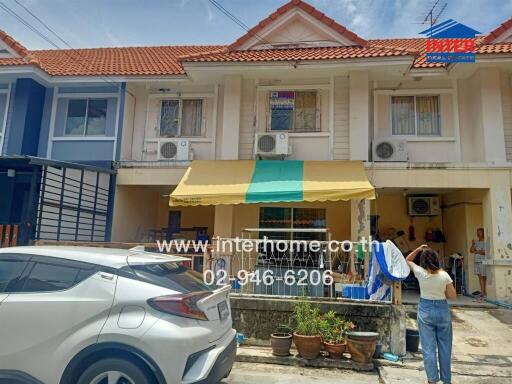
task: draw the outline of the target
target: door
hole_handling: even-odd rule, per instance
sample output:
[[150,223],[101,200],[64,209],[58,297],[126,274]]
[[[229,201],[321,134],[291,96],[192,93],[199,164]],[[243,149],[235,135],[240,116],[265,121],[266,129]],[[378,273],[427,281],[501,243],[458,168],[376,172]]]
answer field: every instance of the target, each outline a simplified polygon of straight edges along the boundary
[[169,211],[168,217],[168,221],[167,238],[168,241],[172,239],[173,234],[178,233],[181,231],[181,211]]
[[100,272],[95,265],[54,258],[34,256],[20,277],[13,291],[1,304],[0,317],[0,369],[20,370],[48,383],[56,383],[60,381],[60,376],[67,363],[74,355],[87,346],[95,343],[102,327],[107,319],[113,300],[117,276]]

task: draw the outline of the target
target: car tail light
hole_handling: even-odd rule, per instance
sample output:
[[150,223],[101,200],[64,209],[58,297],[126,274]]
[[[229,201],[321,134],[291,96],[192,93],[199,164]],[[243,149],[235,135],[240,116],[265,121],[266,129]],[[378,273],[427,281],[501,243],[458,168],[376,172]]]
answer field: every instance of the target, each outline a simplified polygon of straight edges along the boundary
[[197,302],[205,297],[210,295],[210,292],[195,292],[183,294],[162,296],[149,299],[147,302],[151,307],[159,311],[178,316],[196,319],[199,320],[208,320],[207,315],[196,306]]

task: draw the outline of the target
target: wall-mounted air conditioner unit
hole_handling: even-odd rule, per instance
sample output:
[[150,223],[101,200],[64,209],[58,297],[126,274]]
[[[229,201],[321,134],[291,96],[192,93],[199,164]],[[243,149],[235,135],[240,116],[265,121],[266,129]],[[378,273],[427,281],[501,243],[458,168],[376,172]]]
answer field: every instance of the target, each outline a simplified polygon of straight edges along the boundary
[[408,162],[407,144],[406,140],[401,139],[389,138],[380,138],[373,141],[373,161],[378,162]]
[[440,215],[441,213],[440,199],[436,196],[408,196],[408,212],[409,216],[433,216]]
[[255,144],[254,153],[256,157],[263,158],[286,157],[290,152],[288,134],[287,132],[269,132],[267,133],[256,133],[255,138]]
[[174,138],[176,139],[160,139],[158,142],[158,160],[161,161],[187,161],[191,160],[190,140],[186,139]]

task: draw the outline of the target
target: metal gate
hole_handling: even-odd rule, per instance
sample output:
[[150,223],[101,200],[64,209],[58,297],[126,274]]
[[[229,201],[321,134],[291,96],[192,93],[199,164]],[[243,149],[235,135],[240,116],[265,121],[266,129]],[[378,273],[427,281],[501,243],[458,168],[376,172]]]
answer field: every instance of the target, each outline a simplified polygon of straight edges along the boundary
[[0,224],[0,248],[5,248],[17,245],[18,241],[18,237],[20,229],[20,224]]
[[74,241],[88,241],[93,242],[109,241],[110,233],[115,178],[110,172],[87,168],[55,167],[43,164],[41,171],[41,178],[35,238],[39,240]]

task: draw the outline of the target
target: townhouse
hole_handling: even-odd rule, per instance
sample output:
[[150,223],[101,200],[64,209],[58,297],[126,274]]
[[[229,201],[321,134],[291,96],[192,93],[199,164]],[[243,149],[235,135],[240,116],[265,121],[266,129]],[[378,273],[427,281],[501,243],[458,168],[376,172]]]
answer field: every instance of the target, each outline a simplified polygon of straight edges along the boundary
[[0,31],[0,200],[0,245],[25,244],[32,239],[104,241],[110,238],[115,180],[115,172],[112,168],[112,162],[118,158],[124,101],[124,82],[103,79],[97,67],[84,66],[85,56],[94,52],[56,51],[29,51],[10,36]]
[[[7,36],[3,36],[5,51],[0,59],[0,111],[3,117],[3,156],[22,154],[104,168],[115,162],[115,189],[106,186],[113,206],[111,240],[125,242],[150,242],[161,237],[242,236],[246,228],[330,229],[332,238],[354,240],[370,233],[385,238],[399,238],[405,248],[427,241],[444,257],[447,267],[453,254],[462,253],[468,292],[479,289],[469,248],[477,227],[485,227],[488,250],[488,291],[491,298],[512,301],[512,85],[512,20],[484,36],[475,38],[477,62],[452,64],[427,63],[425,38],[364,40],[305,2],[291,0],[229,46],[179,46],[87,49],[67,51],[27,51]],[[12,135],[17,105],[26,102],[24,128],[16,134],[38,140],[27,153],[22,145],[14,152]],[[265,186],[264,191],[253,186],[255,179]],[[319,238],[312,230],[307,239]]]

